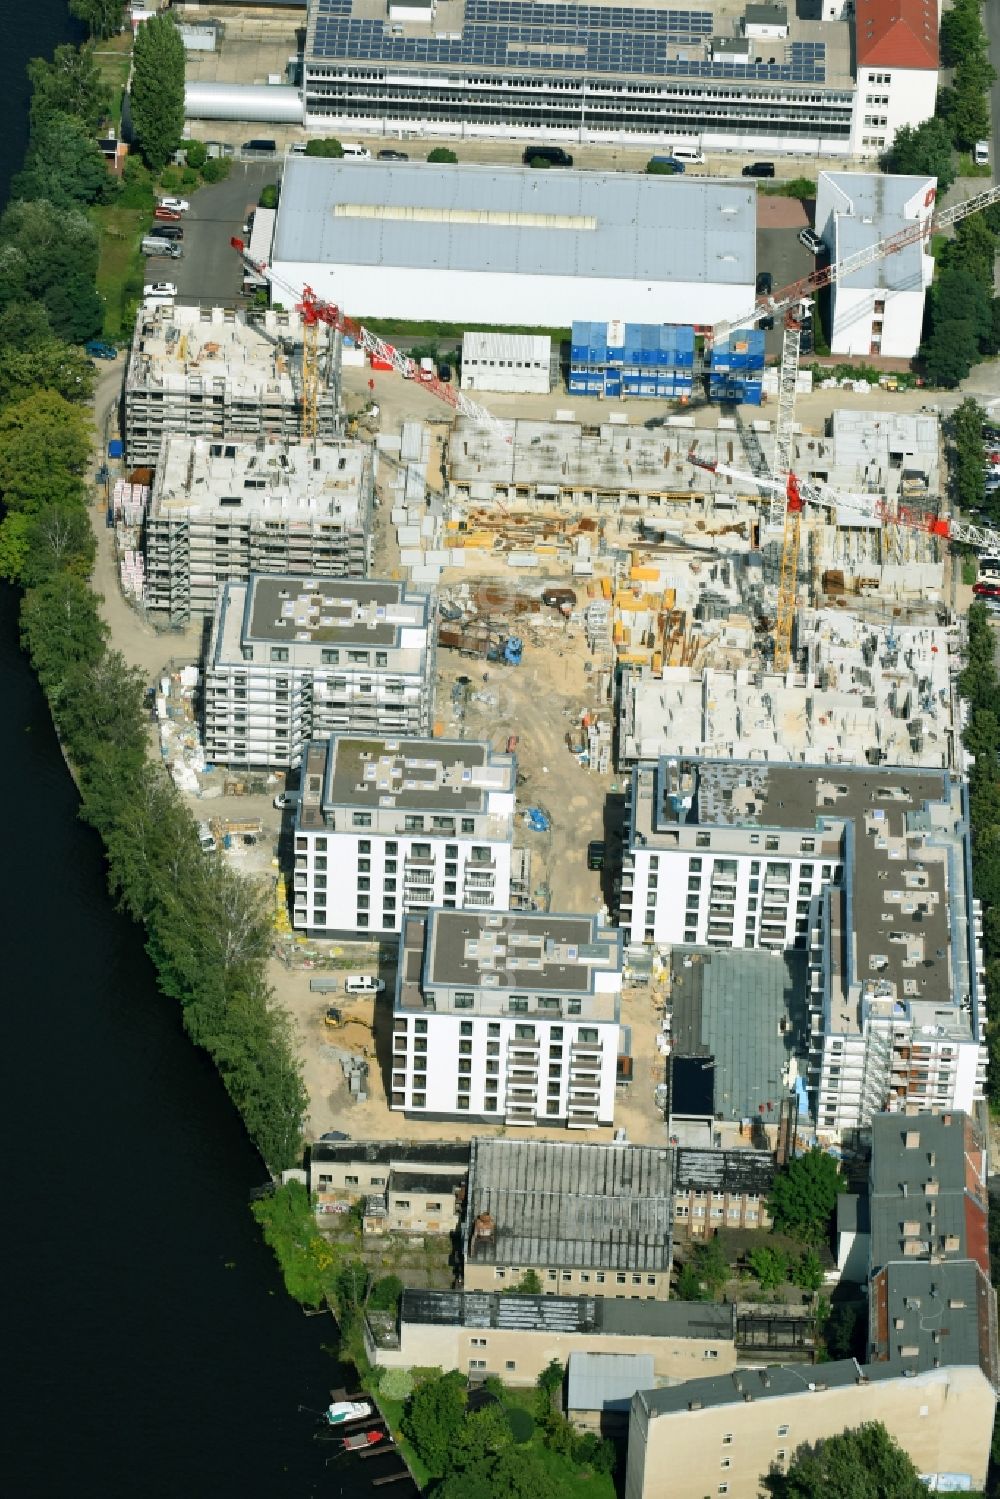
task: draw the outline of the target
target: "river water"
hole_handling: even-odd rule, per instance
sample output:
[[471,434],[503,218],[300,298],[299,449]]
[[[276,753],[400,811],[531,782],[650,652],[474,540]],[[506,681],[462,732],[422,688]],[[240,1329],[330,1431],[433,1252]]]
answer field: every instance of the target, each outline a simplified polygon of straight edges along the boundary
[[[5,1148],[3,1317],[5,1384],[0,1486],[17,1499],[220,1496],[363,1496],[385,1461],[325,1465],[333,1449],[316,1442],[314,1412],[344,1376],[323,1347],[334,1331],[327,1317],[306,1318],[287,1296],[248,1210],[248,1195],[266,1174],[210,1064],[183,1036],[176,1005],[159,996],[139,931],[114,912],[107,898],[100,840],[77,819],[77,797],[56,743],[45,702],[17,642],[17,595],[0,585],[0,762],[4,769],[3,1035],[0,1092]],[[3,5],[5,92],[0,97],[0,201],[23,154],[27,97],[23,63],[74,36],[63,0]]]

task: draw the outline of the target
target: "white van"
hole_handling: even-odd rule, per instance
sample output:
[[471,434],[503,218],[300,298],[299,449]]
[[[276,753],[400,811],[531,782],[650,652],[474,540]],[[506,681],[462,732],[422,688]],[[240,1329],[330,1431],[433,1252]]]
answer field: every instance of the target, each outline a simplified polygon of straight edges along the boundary
[[356,974],[348,976],[345,980],[345,993],[358,996],[373,996],[384,991],[385,987],[384,981],[367,974]]
[[355,144],[343,144],[343,159],[371,159],[371,153],[369,149],[361,145]]
[[974,166],[989,166],[990,152],[989,141],[986,139],[982,139],[975,142],[973,153]]
[[695,147],[684,145],[677,145],[671,148],[670,155],[676,160],[688,164],[700,164],[705,162],[704,154]]

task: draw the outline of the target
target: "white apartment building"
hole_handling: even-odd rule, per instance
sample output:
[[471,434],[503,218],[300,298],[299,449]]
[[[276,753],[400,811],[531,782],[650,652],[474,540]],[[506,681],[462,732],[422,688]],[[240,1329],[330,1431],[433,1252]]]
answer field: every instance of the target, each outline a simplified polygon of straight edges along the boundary
[[[917,126],[934,115],[938,83],[939,50],[938,43],[939,7],[931,0],[854,0],[854,20],[856,83],[850,150],[852,156],[877,157],[890,146],[901,126]],[[851,1],[834,0],[835,5],[846,11]]]
[[341,730],[363,733],[428,734],[431,724],[434,672],[434,623],[430,598],[398,581],[327,579],[255,574],[245,583],[225,584],[213,619],[204,668],[203,736],[206,759],[217,764],[284,767],[298,765],[307,742]]
[[[897,252],[833,285],[831,351],[846,356],[915,357],[922,337],[925,294],[933,278],[934,261],[925,240],[915,240]],[[936,178],[843,172],[820,172],[817,191],[816,228],[826,244],[833,262],[841,261],[917,223],[926,223],[932,217],[936,198]]]
[[404,917],[394,1008],[390,1106],[415,1117],[476,1120],[509,1126],[542,1124],[584,1129],[613,1123],[618,1051],[622,956],[621,933],[601,926],[596,917],[512,912],[488,913],[436,909]]
[[810,1084],[819,1129],[833,1134],[867,1122],[873,1113],[907,1106],[971,1108],[983,1095],[985,1079],[985,1010],[978,907],[973,903],[966,792],[943,771],[664,758],[633,771],[619,917],[630,943],[808,949],[813,1037]]
[[[125,381],[125,445],[129,464],[156,465],[164,433],[235,440],[264,435],[297,439],[302,429],[302,326],[298,313],[275,308],[256,314],[237,313],[232,309],[165,302],[161,304],[145,303],[138,310]],[[317,434],[326,441],[340,433],[340,336],[328,328],[320,348]]]
[[516,768],[513,755],[496,753],[488,743],[437,739],[363,737],[340,734],[308,744],[303,759],[301,792],[296,814],[293,926],[316,936],[350,936],[400,931],[404,915],[432,907],[507,910],[510,898]]
[[365,576],[369,568],[374,487],[372,451],[367,444],[344,439],[315,444],[261,436],[251,443],[165,434],[157,462],[144,533],[147,608],[166,613],[173,624],[214,611],[221,588],[229,581],[244,581],[253,573],[278,572],[312,576]]

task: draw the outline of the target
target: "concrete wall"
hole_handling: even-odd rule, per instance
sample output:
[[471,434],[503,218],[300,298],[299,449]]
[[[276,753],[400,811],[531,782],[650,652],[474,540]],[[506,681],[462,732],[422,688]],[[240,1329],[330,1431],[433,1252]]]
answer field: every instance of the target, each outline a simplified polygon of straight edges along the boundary
[[669,1297],[670,1267],[647,1272],[566,1269],[556,1266],[500,1266],[466,1259],[464,1270],[464,1290],[497,1291],[518,1283],[526,1268],[534,1268],[541,1279],[544,1292],[566,1296],[583,1295],[665,1300]]
[[994,1392],[978,1367],[945,1367],[908,1378],[895,1378],[825,1390],[808,1390],[808,1380],[822,1381],[822,1366],[804,1370],[801,1395],[753,1400],[659,1415],[647,1411],[641,1394],[634,1398],[630,1423],[626,1499],[699,1499],[724,1493],[731,1499],[758,1499],[761,1477],[776,1463],[786,1468],[797,1448],[867,1422],[880,1421],[907,1452],[922,1475],[952,1474],[969,1475],[971,1489],[984,1487],[995,1410]]

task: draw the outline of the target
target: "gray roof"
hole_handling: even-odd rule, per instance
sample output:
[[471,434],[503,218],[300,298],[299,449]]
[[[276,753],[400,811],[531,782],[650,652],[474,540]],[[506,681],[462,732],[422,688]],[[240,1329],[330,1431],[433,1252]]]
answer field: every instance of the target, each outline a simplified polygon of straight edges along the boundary
[[[480,812],[486,810],[490,791],[514,791],[515,768],[513,756],[497,754],[489,744],[478,741],[339,735],[331,736],[323,795],[323,808],[346,807],[357,809],[384,807],[388,796],[394,808],[451,812]],[[454,837],[454,823],[448,831]]]
[[986,1185],[981,1146],[970,1119],[961,1110],[942,1114],[886,1114],[874,1116],[870,1170],[871,1198],[871,1262],[873,1269],[914,1254],[944,1256],[955,1259],[974,1258],[986,1262]]
[[[873,173],[831,172],[824,174],[843,196],[836,206],[834,223],[828,235],[833,261],[840,261],[915,223],[913,217],[904,217],[904,207],[916,194],[925,192],[937,179],[921,176],[898,176]],[[916,240],[899,251],[851,275],[844,285],[847,290],[883,288],[893,290],[923,290],[924,241]]]
[[[662,1271],[669,1267],[671,1256],[671,1154],[668,1149],[630,1145],[568,1144],[481,1138],[472,1141],[465,1251],[470,1260],[513,1267],[550,1267]],[[476,1226],[482,1214],[493,1223]]]
[[599,926],[596,916],[570,916],[541,913],[433,909],[429,915],[423,981],[424,989],[437,985],[477,988],[484,983],[503,990],[525,988],[534,993],[584,995],[594,992],[596,971],[618,971],[621,967],[622,935],[617,929]]
[[995,1344],[990,1333],[996,1319],[995,1295],[985,1275],[973,1261],[963,1260],[956,1263],[896,1262],[876,1276],[871,1289],[872,1311],[870,1320],[873,1358],[886,1363],[898,1373],[928,1369],[939,1365],[979,1365],[995,1384]]
[[838,1195],[836,1203],[836,1233],[870,1234],[869,1197],[844,1191]]
[[334,578],[304,579],[298,575],[253,574],[247,586],[242,638],[272,640],[286,645],[301,637],[342,646],[388,646],[396,644],[403,624],[421,625],[427,621],[427,599],[409,592],[402,582]]
[[387,1187],[389,1193],[411,1192],[422,1194],[433,1194],[444,1197],[465,1184],[467,1172],[460,1167],[451,1173],[439,1173],[409,1169],[398,1169],[394,1167],[390,1171]]
[[603,1411],[628,1411],[635,1391],[651,1386],[654,1375],[654,1360],[652,1355],[638,1355],[571,1352],[568,1362],[566,1410]]
[[711,1085],[710,1113],[740,1120],[775,1112],[781,1098],[790,1092],[781,1075],[792,1057],[807,1055],[806,1004],[806,954],[789,951],[777,955],[756,950],[683,948],[672,956],[671,977],[673,1051],[671,1058],[674,1085],[670,1111],[678,1116],[688,1112],[679,1082],[685,1057],[704,1058],[705,1082]]
[[530,1296],[517,1293],[405,1290],[403,1294],[399,1319],[404,1323],[496,1328],[517,1328],[524,1331],[557,1331],[592,1335],[679,1338],[730,1342],[734,1340],[735,1306],[676,1301],[655,1301],[597,1296]]
[[637,1397],[651,1417],[701,1408],[716,1407],[789,1396],[851,1386],[861,1381],[862,1370],[855,1360],[849,1359],[816,1366],[771,1366],[764,1369],[736,1370],[732,1374],[685,1381],[669,1387],[639,1391]]
[[285,166],[272,261],[544,275],[741,285],[753,282],[756,263],[756,197],[754,188],[735,183],[591,171],[540,172],[529,169],[458,164],[385,163],[292,157]]
[[467,1168],[470,1156],[470,1144],[462,1142],[352,1141],[317,1143],[310,1147],[310,1159],[312,1163],[331,1162],[350,1163],[355,1161],[370,1164],[427,1164],[454,1165],[458,1168]]

